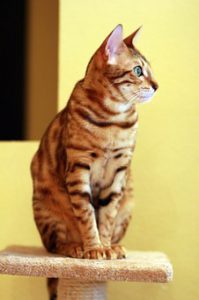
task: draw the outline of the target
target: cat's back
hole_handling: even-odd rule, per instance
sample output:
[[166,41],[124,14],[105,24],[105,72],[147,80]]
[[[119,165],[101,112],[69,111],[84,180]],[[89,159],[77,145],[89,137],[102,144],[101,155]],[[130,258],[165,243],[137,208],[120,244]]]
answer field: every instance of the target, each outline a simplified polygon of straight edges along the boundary
[[34,156],[32,160],[31,167],[31,171],[33,179],[46,180],[49,178],[59,174],[60,178],[63,172],[65,165],[64,137],[64,133],[66,120],[66,108],[57,114],[47,128],[41,139],[38,149]]

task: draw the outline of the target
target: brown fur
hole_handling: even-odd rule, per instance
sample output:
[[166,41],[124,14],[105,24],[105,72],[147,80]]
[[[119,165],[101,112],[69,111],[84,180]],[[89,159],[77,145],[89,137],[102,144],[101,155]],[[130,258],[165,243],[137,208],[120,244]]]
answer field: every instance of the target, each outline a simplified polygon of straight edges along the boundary
[[[131,219],[132,201],[132,193],[130,171],[130,165],[135,143],[138,118],[135,105],[143,100],[143,94],[153,86],[157,85],[153,79],[149,65],[143,57],[128,40],[128,48],[124,42],[118,43],[121,28],[117,27],[97,51],[89,63],[84,79],[77,83],[65,108],[56,116],[47,129],[41,141],[39,148],[32,161],[31,168],[34,188],[33,201],[34,217],[44,245],[48,251],[72,257],[96,259],[105,258],[109,259],[126,257],[124,250],[118,243],[124,235]],[[141,65],[146,75],[138,78],[133,72],[133,68],[137,65]],[[114,33],[116,37],[116,50],[111,53],[115,40],[111,40]]]

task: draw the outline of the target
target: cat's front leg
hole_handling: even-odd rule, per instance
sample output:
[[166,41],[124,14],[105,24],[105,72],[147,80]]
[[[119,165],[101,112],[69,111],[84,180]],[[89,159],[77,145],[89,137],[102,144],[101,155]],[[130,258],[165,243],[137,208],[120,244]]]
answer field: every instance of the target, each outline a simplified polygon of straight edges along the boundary
[[68,168],[66,176],[66,183],[67,189],[70,199],[76,221],[78,226],[82,241],[84,250],[84,257],[94,259],[100,259],[104,257],[103,248],[99,236],[99,234],[96,222],[95,212],[92,204],[91,203],[90,173],[90,166],[88,162],[83,162],[77,161],[69,162],[70,167]]
[[[111,246],[113,245],[111,244],[113,232],[114,231],[116,218],[118,214],[119,208],[119,203],[121,198],[121,194],[119,193],[114,193],[109,196],[109,200],[107,201],[111,201],[105,206],[101,206],[99,210],[99,219],[98,224],[100,236],[100,239],[104,247],[107,259],[112,259],[121,258],[121,254],[119,257],[117,254],[115,250],[116,248]],[[101,201],[100,201],[102,204],[102,200],[105,202],[107,199],[100,199]],[[122,257],[124,257],[124,253],[122,253]]]
[[[107,258],[120,258],[125,257],[125,253],[122,247],[117,244],[117,249],[112,246],[111,242],[115,225],[116,220],[120,206],[120,203],[123,196],[123,192],[125,184],[125,178],[126,176],[125,169],[121,169],[121,171],[116,174],[115,178],[112,185],[104,190],[100,193],[99,206],[100,204],[98,227],[99,227],[100,239],[103,245],[107,249],[106,254]],[[120,251],[118,252],[119,247]]]

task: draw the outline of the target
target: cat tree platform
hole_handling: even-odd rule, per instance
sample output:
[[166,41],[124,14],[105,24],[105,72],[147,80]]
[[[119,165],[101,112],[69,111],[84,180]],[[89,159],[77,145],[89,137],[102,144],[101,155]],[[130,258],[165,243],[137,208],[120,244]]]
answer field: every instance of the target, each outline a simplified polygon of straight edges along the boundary
[[34,276],[60,278],[58,288],[58,300],[102,300],[106,299],[106,281],[122,281],[145,282],[167,283],[172,280],[173,273],[172,266],[166,255],[160,252],[139,252],[135,251],[127,253],[127,258],[119,260],[92,260],[68,258],[61,256],[47,253],[43,248],[33,247],[11,246],[0,252],[0,273],[3,274],[15,275]]

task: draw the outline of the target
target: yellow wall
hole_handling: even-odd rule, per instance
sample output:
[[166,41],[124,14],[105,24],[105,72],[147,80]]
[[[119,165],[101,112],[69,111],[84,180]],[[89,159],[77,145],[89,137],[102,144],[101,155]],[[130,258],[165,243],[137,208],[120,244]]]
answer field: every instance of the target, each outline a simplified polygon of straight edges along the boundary
[[[144,300],[199,300],[199,283],[199,243],[198,239],[199,225],[198,181],[199,177],[198,163],[199,155],[199,124],[198,117],[199,111],[198,90],[199,49],[199,2],[194,0],[187,1],[171,0],[164,1],[152,0],[133,1],[127,0],[102,1],[80,0],[72,1],[60,0],[59,77],[59,108],[63,107],[75,82],[83,76],[86,65],[90,57],[107,34],[119,23],[123,23],[126,35],[142,23],[144,27],[138,46],[151,62],[160,86],[157,94],[152,103],[139,107],[140,123],[137,146],[133,163],[136,204],[133,221],[123,243],[130,249],[151,250],[160,250],[166,252],[173,262],[175,275],[173,283],[167,285],[155,284],[125,283],[111,283],[109,289],[109,299]],[[29,172],[29,165],[31,157],[37,146],[37,142],[24,142],[22,143],[0,143],[0,196],[0,249],[9,244],[40,245],[40,241],[32,219],[31,206],[31,182]],[[11,300],[47,299],[44,280],[42,279],[0,276],[0,299]]]
[[[25,245],[41,245],[39,236],[33,221],[31,195],[32,189],[29,168],[31,158],[34,152],[36,151],[38,143],[36,142],[1,142],[0,145],[0,222],[0,249],[4,248],[8,245],[18,244]],[[45,279],[36,278],[5,276],[0,275],[0,299],[9,300],[42,300],[47,299],[45,285]]]

